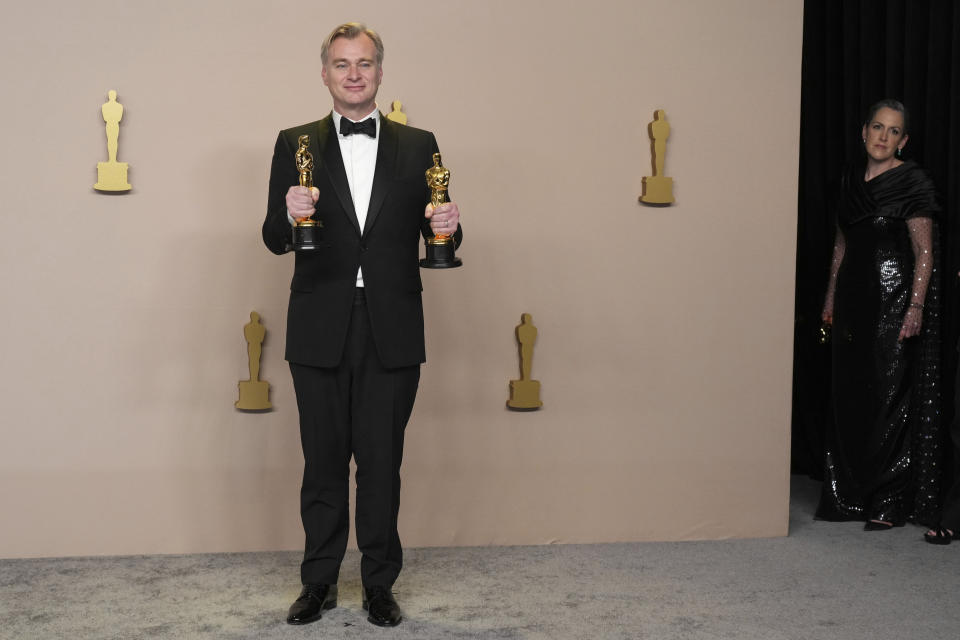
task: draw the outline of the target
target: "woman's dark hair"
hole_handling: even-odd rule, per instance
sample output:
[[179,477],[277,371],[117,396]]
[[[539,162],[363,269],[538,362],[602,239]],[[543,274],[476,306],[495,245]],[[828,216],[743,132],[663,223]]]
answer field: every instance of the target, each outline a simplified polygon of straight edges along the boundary
[[903,129],[903,134],[907,134],[909,129],[909,114],[907,108],[899,101],[890,98],[878,101],[869,108],[864,124],[867,126],[872,122],[877,112],[883,108],[889,108],[902,114],[904,122]]

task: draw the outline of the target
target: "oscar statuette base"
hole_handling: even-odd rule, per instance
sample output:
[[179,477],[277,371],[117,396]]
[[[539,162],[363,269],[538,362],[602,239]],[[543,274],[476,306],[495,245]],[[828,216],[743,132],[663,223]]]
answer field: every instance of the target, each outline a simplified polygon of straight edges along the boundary
[[642,177],[643,192],[639,199],[641,203],[662,206],[674,203],[673,188],[673,179],[669,177],[654,176],[652,177]]
[[292,242],[287,247],[294,251],[312,251],[322,247],[321,236],[322,224],[314,220],[307,220],[293,225],[292,234]]
[[420,260],[420,266],[423,268],[438,269],[453,268],[462,266],[462,261],[455,256],[453,239],[448,237],[441,240],[434,238],[425,241],[426,251],[426,257]]
[[510,380],[510,397],[506,404],[507,408],[517,411],[533,411],[541,408],[543,404],[539,397],[540,395],[540,382],[536,380]]
[[238,383],[239,391],[239,398],[235,404],[235,408],[246,411],[265,411],[271,409],[272,405],[269,401],[269,383],[265,381],[241,381]]
[[97,162],[98,180],[93,189],[104,192],[119,192],[128,191],[132,188],[128,181],[128,164],[117,162]]

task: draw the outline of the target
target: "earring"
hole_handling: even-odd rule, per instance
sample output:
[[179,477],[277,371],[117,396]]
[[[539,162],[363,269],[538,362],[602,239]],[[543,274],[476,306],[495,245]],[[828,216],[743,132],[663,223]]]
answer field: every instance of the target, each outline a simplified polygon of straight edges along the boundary
[[901,147],[898,147],[895,153],[895,157],[898,159],[902,159],[903,158],[902,149]]

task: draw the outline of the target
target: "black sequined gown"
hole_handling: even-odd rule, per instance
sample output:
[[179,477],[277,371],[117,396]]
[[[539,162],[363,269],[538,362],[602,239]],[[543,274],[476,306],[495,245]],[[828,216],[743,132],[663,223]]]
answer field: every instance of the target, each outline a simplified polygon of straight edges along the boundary
[[907,221],[916,217],[934,217],[938,210],[931,181],[915,163],[907,162],[864,182],[863,166],[850,169],[844,177],[838,209],[838,224],[846,244],[836,277],[833,310],[833,423],[826,432],[825,479],[816,518],[827,520],[880,520],[900,524],[908,520],[928,524],[937,520],[941,458],[939,352],[939,278],[937,227],[932,221],[932,271],[926,291],[920,336],[897,341],[910,302],[915,272],[915,258]]

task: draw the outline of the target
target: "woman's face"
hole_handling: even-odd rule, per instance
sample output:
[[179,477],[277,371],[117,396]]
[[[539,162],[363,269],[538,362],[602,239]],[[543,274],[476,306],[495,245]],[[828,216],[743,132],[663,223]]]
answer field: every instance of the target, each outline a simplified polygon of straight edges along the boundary
[[902,113],[887,107],[883,107],[877,111],[872,120],[863,126],[863,134],[865,149],[869,158],[876,162],[885,162],[893,158],[898,148],[903,148],[909,137],[903,132],[904,122]]

